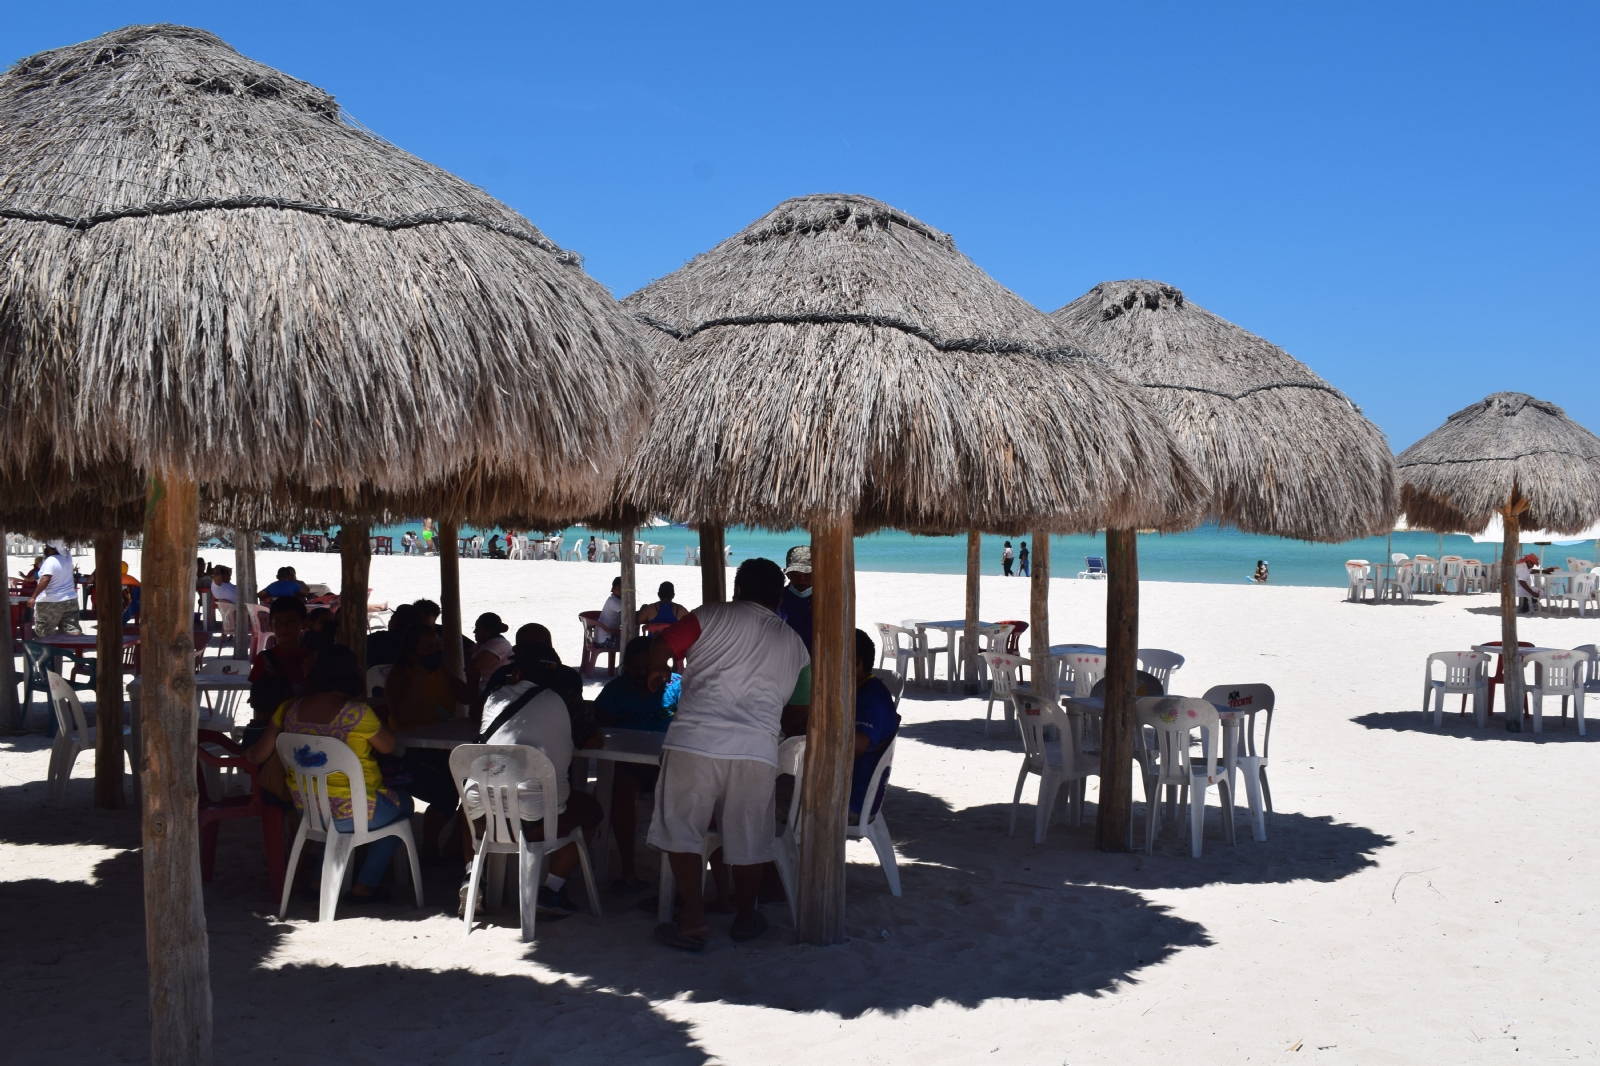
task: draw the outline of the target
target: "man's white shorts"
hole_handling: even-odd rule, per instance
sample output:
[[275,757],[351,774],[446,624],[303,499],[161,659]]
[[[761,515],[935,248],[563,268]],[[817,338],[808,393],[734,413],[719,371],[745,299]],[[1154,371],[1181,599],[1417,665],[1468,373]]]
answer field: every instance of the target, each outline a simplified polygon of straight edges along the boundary
[[758,760],[714,758],[692,752],[672,749],[664,750],[655,796],[655,810],[646,842],[665,852],[699,853],[714,816],[726,863],[743,867],[775,860],[775,813],[774,790],[777,768]]

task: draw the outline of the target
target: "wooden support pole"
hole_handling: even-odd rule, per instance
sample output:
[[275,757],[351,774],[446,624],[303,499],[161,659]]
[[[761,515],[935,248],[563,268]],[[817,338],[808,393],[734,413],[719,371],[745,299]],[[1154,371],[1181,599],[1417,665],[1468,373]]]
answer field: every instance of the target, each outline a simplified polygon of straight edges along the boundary
[[839,944],[845,940],[845,841],[854,749],[855,689],[854,679],[855,603],[852,520],[848,517],[811,525],[813,592],[812,702],[809,717],[801,805],[801,848],[797,890],[797,937],[800,942],[821,945]]
[[122,662],[123,614],[121,571],[122,538],[121,530],[99,534],[95,539],[96,669],[97,728],[95,763],[95,808],[118,809],[123,808],[124,741],[121,728],[124,705]]
[[1136,530],[1107,530],[1106,626],[1107,656],[1105,702],[1102,720],[1099,800],[1096,819],[1096,843],[1100,851],[1125,851],[1130,849],[1131,831],[1132,773],[1138,638],[1138,598],[1139,592]]
[[[963,637],[963,660],[961,666],[964,679],[964,691],[970,694],[978,691],[978,624],[980,617],[981,533],[971,530],[967,535],[966,592]],[[956,679],[951,677],[951,691],[957,691]]]
[[[15,652],[8,593],[8,609],[0,639],[0,730],[20,730],[24,725],[17,690],[17,681],[15,673]],[[0,579],[9,587],[9,547],[4,529],[0,527]]]
[[367,523],[347,522],[342,525],[340,533],[341,573],[340,604],[337,622],[337,640],[355,655],[363,677],[366,669],[366,637],[368,629],[368,592],[371,560],[370,529]]
[[725,540],[724,528],[719,525],[700,525],[699,530],[702,589],[702,603],[721,603],[727,601],[726,576]]
[[1517,630],[1517,593],[1516,560],[1520,552],[1520,515],[1527,510],[1527,502],[1514,482],[1512,492],[1504,511],[1501,577],[1502,651],[1501,658],[1503,678],[1502,693],[1506,731],[1521,732],[1523,728],[1523,672],[1520,660]]
[[142,570],[141,679],[143,858],[152,1060],[158,1066],[193,1066],[212,1062],[212,1005],[208,971],[208,942],[202,893],[197,820],[197,717],[194,686],[193,614],[198,503],[197,484],[191,480],[152,475],[148,484]]
[[454,520],[441,520],[438,525],[437,539],[440,563],[441,589],[440,598],[444,661],[446,669],[458,679],[466,676],[462,640],[462,621],[459,572],[459,523]]
[[622,610],[620,622],[619,650],[625,652],[627,643],[637,634],[636,549],[636,532],[631,528],[622,532],[620,549]]
[[1056,690],[1056,673],[1049,649],[1050,641],[1049,609],[1050,547],[1049,534],[1036,532],[1030,560],[1030,643],[1032,683],[1033,692],[1053,704]]
[[257,602],[256,589],[256,547],[258,532],[253,530],[234,530],[235,579],[237,604],[234,645],[234,656],[241,659],[250,657],[251,637],[251,614],[249,607]]

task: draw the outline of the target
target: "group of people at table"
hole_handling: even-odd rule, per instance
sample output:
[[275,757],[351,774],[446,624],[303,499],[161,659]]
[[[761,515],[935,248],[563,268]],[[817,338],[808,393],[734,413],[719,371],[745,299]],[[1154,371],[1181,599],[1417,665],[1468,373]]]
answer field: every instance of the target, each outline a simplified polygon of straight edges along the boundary
[[[574,755],[604,744],[603,729],[663,732],[660,766],[620,762],[611,793],[611,826],[621,858],[615,892],[644,892],[636,861],[637,801],[646,789],[655,792],[647,843],[666,854],[683,902],[676,921],[658,924],[654,937],[672,947],[699,952],[711,932],[706,913],[734,913],[730,934],[735,941],[753,940],[768,928],[757,904],[784,900],[776,868],[778,746],[782,737],[805,734],[810,702],[810,548],[791,549],[783,569],[770,559],[750,558],[737,569],[732,600],[685,611],[667,595],[640,615],[662,626],[651,635],[631,637],[623,648],[622,671],[589,701],[579,672],[562,663],[546,626],[530,622],[507,641],[508,626],[494,613],[481,614],[463,648],[464,677],[447,668],[438,605],[426,600],[396,608],[386,630],[368,635],[367,665],[390,667],[381,689],[369,693],[353,652],[309,625],[301,596],[278,595],[269,606],[274,644],[252,660],[250,704],[255,714],[243,741],[267,799],[291,811],[301,801],[276,762],[279,733],[308,734],[340,740],[356,754],[365,780],[369,829],[412,815],[414,798],[427,803],[424,862],[454,861],[429,852],[450,818],[479,819],[483,812],[452,778],[447,750],[405,746],[406,733],[462,716],[476,723],[478,743],[526,745],[539,749],[557,770],[557,796],[542,796],[537,781],[518,784],[518,807],[526,834],[542,839],[544,818],[556,816],[559,837],[581,830],[590,838],[603,819],[599,802],[571,782]],[[856,758],[849,810],[858,818],[873,771],[900,726],[894,698],[872,671],[877,649],[866,633],[856,630]],[[362,907],[388,898],[381,883],[401,840],[392,836],[372,842],[343,903]],[[541,919],[562,918],[576,910],[566,887],[580,856],[572,844],[551,855],[538,897]],[[336,828],[351,832],[350,789],[330,777],[328,787]],[[704,900],[702,847],[711,831],[721,838],[720,854],[712,856],[713,900]],[[462,862],[470,867],[473,833],[462,832]],[[470,881],[464,876],[458,900],[464,913]],[[315,875],[315,864],[300,865],[305,876]]]

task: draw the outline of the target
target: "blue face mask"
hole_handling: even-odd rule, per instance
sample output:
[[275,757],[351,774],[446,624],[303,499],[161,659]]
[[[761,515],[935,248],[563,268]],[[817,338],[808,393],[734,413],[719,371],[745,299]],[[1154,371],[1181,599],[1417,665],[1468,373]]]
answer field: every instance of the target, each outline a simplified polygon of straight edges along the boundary
[[802,590],[791,586],[790,591],[801,598],[810,598],[814,589],[809,587]]

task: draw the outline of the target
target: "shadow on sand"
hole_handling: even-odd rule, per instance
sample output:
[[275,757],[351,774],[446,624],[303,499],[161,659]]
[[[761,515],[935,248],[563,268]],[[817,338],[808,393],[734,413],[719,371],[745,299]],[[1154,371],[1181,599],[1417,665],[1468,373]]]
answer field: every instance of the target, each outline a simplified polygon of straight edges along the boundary
[[1581,743],[1600,742],[1600,733],[1596,727],[1598,723],[1586,723],[1587,736],[1580,736],[1574,721],[1569,718],[1564,724],[1559,711],[1545,713],[1542,732],[1534,733],[1532,716],[1524,715],[1522,732],[1511,732],[1506,729],[1503,712],[1491,716],[1485,729],[1477,729],[1470,711],[1463,715],[1447,705],[1441,727],[1434,727],[1432,712],[1408,711],[1374,712],[1354,717],[1351,721],[1368,729],[1432,734],[1447,739],[1478,741],[1506,741],[1528,743]]

